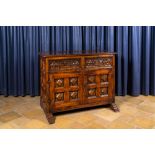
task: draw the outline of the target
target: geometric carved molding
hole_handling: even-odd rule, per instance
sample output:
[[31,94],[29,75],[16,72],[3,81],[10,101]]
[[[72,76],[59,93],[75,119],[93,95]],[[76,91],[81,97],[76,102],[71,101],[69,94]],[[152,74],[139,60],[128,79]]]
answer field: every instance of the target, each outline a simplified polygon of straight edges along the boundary
[[54,60],[49,60],[49,71],[51,72],[66,71],[70,71],[72,69],[78,69],[76,70],[80,69],[80,59],[78,58],[71,58],[73,59],[68,59]]
[[73,77],[69,79],[69,84],[70,86],[74,86],[78,85],[78,78],[77,77]]
[[92,88],[88,90],[88,97],[96,96],[96,88]]
[[106,75],[101,75],[101,82],[107,82],[108,80],[108,75],[104,74]]
[[78,98],[78,91],[73,91],[69,93],[69,97],[72,101],[73,100]]
[[98,58],[93,57],[95,58],[86,58],[85,61],[86,59],[85,63],[86,67],[97,67],[95,66],[101,67],[99,66],[106,67],[112,67],[112,58],[108,57],[110,58],[96,57]]
[[96,80],[95,76],[89,76],[88,79],[88,83],[95,83],[96,81]]
[[56,93],[55,96],[55,101],[63,101],[64,99],[64,93],[62,92],[60,93]]
[[58,87],[63,87],[64,85],[64,79],[62,78],[60,79],[55,79],[55,85],[56,89]]
[[104,87],[100,89],[100,93],[101,97],[103,95],[108,95],[108,87]]

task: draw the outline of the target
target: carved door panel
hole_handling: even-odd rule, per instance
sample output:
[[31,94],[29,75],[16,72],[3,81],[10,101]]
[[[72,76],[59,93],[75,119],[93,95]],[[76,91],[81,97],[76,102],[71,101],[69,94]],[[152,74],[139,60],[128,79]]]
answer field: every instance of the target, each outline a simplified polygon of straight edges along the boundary
[[59,74],[54,73],[56,74],[51,74],[49,78],[50,78],[50,92],[51,104],[53,104],[53,108],[55,112],[57,111],[61,111],[65,110],[70,109],[73,107],[78,106],[82,101],[82,81],[80,75],[80,73],[63,73]]
[[111,97],[112,99],[113,94],[113,92],[112,94],[114,88],[113,87],[112,73],[110,69],[103,69],[105,70],[100,69],[102,70],[87,71],[84,76],[84,104],[86,103],[99,102],[103,101],[108,102]]

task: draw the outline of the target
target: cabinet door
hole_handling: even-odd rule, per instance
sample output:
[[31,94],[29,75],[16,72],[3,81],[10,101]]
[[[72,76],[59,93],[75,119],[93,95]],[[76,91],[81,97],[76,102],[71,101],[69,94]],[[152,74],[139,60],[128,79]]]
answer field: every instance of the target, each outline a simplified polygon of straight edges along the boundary
[[55,112],[60,111],[71,109],[72,109],[80,104],[81,104],[82,100],[82,96],[81,96],[83,92],[82,87],[82,82],[81,78],[80,73],[57,73],[50,75],[50,92],[51,104],[53,104],[52,110],[53,108]]
[[84,104],[89,104],[94,102],[104,104],[105,102],[105,104],[110,102],[111,99],[112,101],[114,89],[113,83],[114,85],[112,70],[110,69],[100,69],[102,70],[87,71],[84,76]]

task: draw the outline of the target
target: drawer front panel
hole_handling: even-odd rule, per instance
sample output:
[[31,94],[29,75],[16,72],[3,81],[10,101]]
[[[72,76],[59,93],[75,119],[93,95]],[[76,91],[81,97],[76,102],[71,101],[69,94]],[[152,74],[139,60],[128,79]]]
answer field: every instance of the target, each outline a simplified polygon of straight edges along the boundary
[[48,70],[50,73],[61,72],[72,72],[72,71],[76,72],[80,71],[81,67],[81,59],[79,58],[68,58],[66,59],[54,59],[48,60],[48,68],[49,66]]
[[89,70],[93,69],[106,68],[112,68],[113,64],[113,57],[108,56],[110,57],[86,57],[85,60],[85,68],[87,69],[91,69]]

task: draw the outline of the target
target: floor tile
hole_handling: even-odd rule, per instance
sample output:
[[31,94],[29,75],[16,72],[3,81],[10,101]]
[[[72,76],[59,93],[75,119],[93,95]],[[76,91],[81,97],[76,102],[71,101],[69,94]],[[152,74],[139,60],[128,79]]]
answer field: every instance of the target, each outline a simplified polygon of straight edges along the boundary
[[25,129],[54,129],[146,129],[155,128],[155,96],[145,96],[141,95],[136,97],[128,96],[130,95],[124,96],[116,96],[116,104],[120,107],[120,112],[114,112],[108,107],[95,108],[90,110],[81,111],[64,113],[65,114],[57,114],[56,119],[54,124],[49,124],[47,120],[43,111],[40,106],[40,96],[34,97],[27,96],[23,97],[12,97],[14,96],[5,97],[1,95],[0,98],[0,128],[9,129],[15,129],[13,128],[20,129],[18,128]]
[[12,111],[12,112],[7,113],[0,115],[0,121],[4,123],[18,118],[22,116],[17,113]]
[[104,110],[100,110],[100,111],[95,113],[94,115],[98,117],[102,118],[108,121],[113,121],[119,117],[120,117],[121,113],[112,111],[111,109],[102,109]]
[[44,122],[37,120],[33,119],[29,121],[30,122],[25,123],[23,127],[26,128],[31,129],[35,129],[48,128],[48,125],[46,123],[42,123]]

